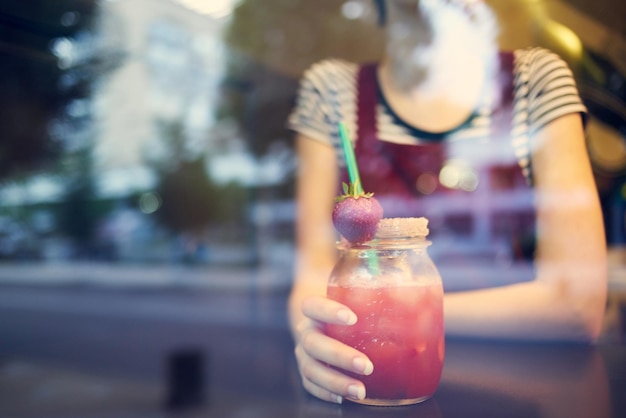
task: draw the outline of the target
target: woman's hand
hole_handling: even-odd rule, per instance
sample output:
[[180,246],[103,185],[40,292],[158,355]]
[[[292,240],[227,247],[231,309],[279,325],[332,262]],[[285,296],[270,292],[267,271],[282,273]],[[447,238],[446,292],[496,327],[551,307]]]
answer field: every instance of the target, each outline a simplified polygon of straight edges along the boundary
[[339,176],[336,153],[331,145],[299,135],[297,141],[299,161],[297,181],[297,218],[298,252],[296,262],[296,274],[289,300],[289,314],[290,326],[295,342],[295,355],[304,387],[311,395],[330,402],[341,403],[344,397],[362,400],[365,396],[365,387],[362,382],[339,371],[345,370],[364,375],[372,374],[373,363],[362,353],[324,334],[323,330],[324,324],[352,325],[357,322],[357,317],[349,308],[325,297],[328,277],[336,261],[335,242],[337,238],[331,218]]
[[322,296],[312,296],[303,300],[302,307],[303,319],[297,324],[295,337],[296,341],[295,354],[304,388],[312,395],[323,400],[337,403],[341,403],[344,397],[359,400],[365,398],[365,387],[363,383],[338,371],[330,366],[350,371],[358,374],[367,375],[371,374],[373,370],[373,364],[366,356],[353,348],[327,336],[323,332],[323,324],[327,323],[350,326],[356,323],[357,317],[350,309],[339,303]]

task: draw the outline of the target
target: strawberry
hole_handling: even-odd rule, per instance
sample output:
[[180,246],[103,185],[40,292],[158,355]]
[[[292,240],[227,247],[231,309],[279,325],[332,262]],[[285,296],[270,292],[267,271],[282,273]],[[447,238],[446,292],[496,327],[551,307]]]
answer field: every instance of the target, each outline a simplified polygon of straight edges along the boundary
[[348,185],[343,182],[343,188],[344,194],[336,198],[336,203],[332,215],[333,224],[338,232],[353,245],[357,245],[371,240],[374,236],[376,232],[378,223],[382,218],[383,214],[383,210],[379,202],[374,198],[372,193],[357,192],[357,187],[353,184]]

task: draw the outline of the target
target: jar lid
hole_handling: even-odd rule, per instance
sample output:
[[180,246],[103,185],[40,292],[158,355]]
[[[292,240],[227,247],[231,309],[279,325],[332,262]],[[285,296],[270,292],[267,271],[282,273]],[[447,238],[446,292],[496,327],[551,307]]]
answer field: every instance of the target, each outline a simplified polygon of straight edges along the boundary
[[421,237],[425,237],[429,234],[428,223],[428,219],[424,217],[412,217],[410,218],[384,218],[379,221],[376,234],[376,238]]

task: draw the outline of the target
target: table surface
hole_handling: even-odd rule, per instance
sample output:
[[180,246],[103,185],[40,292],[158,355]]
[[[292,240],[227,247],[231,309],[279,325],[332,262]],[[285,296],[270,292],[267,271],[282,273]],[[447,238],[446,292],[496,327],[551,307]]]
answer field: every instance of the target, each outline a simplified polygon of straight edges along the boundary
[[563,344],[502,342],[470,340],[447,340],[445,365],[440,386],[432,399],[421,404],[402,407],[369,407],[346,402],[340,406],[317,400],[306,394],[301,387],[292,353],[292,342],[285,331],[242,329],[238,334],[229,329],[229,346],[207,353],[209,369],[207,411],[211,416],[238,417],[416,417],[544,417],[597,418],[626,416],[626,346],[615,343],[594,346]]
[[[623,333],[594,346],[570,344],[524,343],[453,339],[446,340],[446,356],[441,383],[434,397],[421,404],[403,407],[370,407],[349,403],[335,405],[312,398],[302,388],[293,353],[293,343],[287,329],[285,313],[285,294],[206,291],[105,291],[80,287],[63,289],[23,289],[4,286],[0,296],[0,417],[92,418],[195,417],[243,418],[322,417],[454,417],[593,418],[626,417],[626,350]],[[168,410],[163,407],[172,387],[162,372],[176,353],[188,351],[198,354],[202,364],[198,369],[204,381],[202,403],[185,410]]]

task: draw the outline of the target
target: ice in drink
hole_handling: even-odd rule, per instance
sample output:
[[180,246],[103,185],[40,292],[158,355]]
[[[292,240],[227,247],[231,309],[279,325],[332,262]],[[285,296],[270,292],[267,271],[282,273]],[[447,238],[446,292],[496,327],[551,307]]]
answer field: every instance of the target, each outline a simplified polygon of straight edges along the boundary
[[356,325],[344,326],[327,324],[326,334],[351,346],[367,355],[374,365],[374,370],[371,375],[365,376],[344,372],[360,380],[365,384],[367,396],[363,403],[382,405],[387,404],[392,405],[416,403],[430,398],[434,393],[440,380],[444,358],[443,290],[440,282],[431,282],[421,283],[417,280],[414,284],[405,284],[397,286],[375,287],[356,286],[346,287],[329,285],[327,291],[328,297],[350,307],[358,317]]

